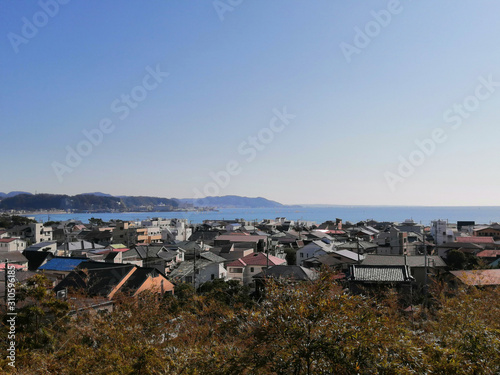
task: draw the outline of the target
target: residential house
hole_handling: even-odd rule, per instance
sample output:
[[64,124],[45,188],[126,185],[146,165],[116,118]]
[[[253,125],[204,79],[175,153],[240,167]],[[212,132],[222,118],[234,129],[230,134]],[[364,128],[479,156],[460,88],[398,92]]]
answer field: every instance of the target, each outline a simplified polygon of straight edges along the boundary
[[194,284],[196,289],[203,283],[217,279],[227,280],[228,276],[227,270],[223,267],[224,259],[208,251],[201,253],[189,261],[185,261],[179,264],[176,268],[172,270],[168,277],[172,281],[175,283],[185,283]]
[[[447,266],[441,257],[432,255],[427,256],[421,255],[410,256],[392,255],[376,255],[368,254],[361,263],[361,265],[372,266],[409,266],[411,275],[416,281],[418,283],[422,285],[427,281],[429,276],[438,277],[446,272]],[[426,276],[426,260],[427,262],[427,279]]]
[[255,275],[272,266],[281,265],[286,265],[286,260],[260,252],[260,253],[255,252],[234,261],[228,264],[228,275],[229,279],[237,280],[241,282],[245,285],[251,284]]
[[48,251],[42,251],[24,250],[23,255],[28,261],[28,271],[36,271],[40,267],[45,264],[49,261],[54,258],[53,253]]
[[410,301],[411,291],[415,280],[411,275],[410,267],[406,265],[382,266],[360,265],[351,265],[347,279],[348,285],[350,290],[355,293],[363,293],[371,291],[383,291],[389,288],[396,288],[408,303]]
[[234,233],[230,234],[223,234],[217,237],[214,242],[214,246],[220,246],[233,243],[245,243],[256,251],[261,252],[267,251],[268,247],[268,237],[266,236],[253,235],[246,233]]
[[307,282],[311,282],[315,280],[319,277],[319,273],[315,270],[295,265],[277,265],[264,270],[261,272],[253,276],[257,296],[261,295],[265,287],[265,282],[269,279],[284,281],[288,283]]
[[485,269],[483,270],[469,270],[449,271],[453,276],[463,284],[470,286],[500,286],[500,269]]
[[11,251],[9,252],[0,252],[0,268],[5,268],[5,263],[7,262],[12,265],[18,270],[23,271],[28,271],[28,260],[21,252],[17,251]]
[[106,246],[95,243],[83,240],[79,240],[81,241],[69,242],[64,243],[58,247],[55,255],[62,256],[85,256],[86,253],[95,250],[104,250]]
[[445,243],[454,242],[456,235],[452,228],[448,228],[448,222],[444,220],[437,220],[431,222],[431,234],[434,239],[435,244],[439,246]]
[[232,244],[224,245],[221,247],[215,247],[210,249],[211,252],[225,259],[224,264],[226,268],[229,263],[234,261],[250,254],[254,253],[253,248],[250,248],[244,244],[236,244]]
[[32,251],[49,252],[53,254],[55,254],[57,250],[57,242],[55,241],[45,241],[47,242],[42,242],[35,244],[32,245],[26,248],[27,251]]
[[495,223],[488,226],[484,226],[480,227],[474,229],[474,236],[485,236],[492,237],[496,240],[500,240],[500,224],[496,223]]
[[71,272],[83,262],[87,261],[87,258],[61,257],[54,257],[38,268],[38,272],[40,272],[44,274],[51,280],[56,284],[63,279]]
[[333,242],[325,238],[323,239],[314,241],[297,250],[296,255],[296,265],[303,265],[303,262],[311,258],[318,258],[318,257],[334,251],[335,250]]
[[43,223],[31,223],[29,224],[20,226],[16,226],[13,228],[8,230],[12,237],[18,237],[24,239],[32,244],[47,241],[52,241],[53,237],[52,236],[53,228],[50,226],[44,226]]
[[99,296],[104,297],[110,300],[119,292],[123,293],[130,296],[136,296],[140,293],[146,290],[161,294],[168,292],[173,294],[174,288],[173,284],[169,282],[163,274],[154,268],[141,268],[131,264],[115,264],[87,261],[80,264],[59,283],[53,290],[57,292],[65,289],[70,291],[83,292],[90,296]]
[[446,259],[449,251],[454,249],[459,250],[463,252],[474,254],[474,255],[481,251],[485,250],[485,244],[479,244],[464,242],[465,243],[459,242],[448,242],[450,243],[445,243],[436,247],[437,255],[444,259]]
[[3,253],[7,252],[20,251],[24,251],[26,248],[26,241],[19,238],[12,238],[8,237],[10,238],[1,238],[0,241],[0,254]]

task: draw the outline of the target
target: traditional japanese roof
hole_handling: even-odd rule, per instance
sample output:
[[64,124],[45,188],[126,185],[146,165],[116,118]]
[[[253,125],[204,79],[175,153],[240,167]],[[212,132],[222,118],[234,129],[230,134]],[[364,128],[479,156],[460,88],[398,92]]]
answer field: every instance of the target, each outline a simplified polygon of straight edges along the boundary
[[395,283],[413,281],[410,271],[408,266],[376,266],[354,265],[351,268],[351,273],[349,278],[351,281],[370,282]]

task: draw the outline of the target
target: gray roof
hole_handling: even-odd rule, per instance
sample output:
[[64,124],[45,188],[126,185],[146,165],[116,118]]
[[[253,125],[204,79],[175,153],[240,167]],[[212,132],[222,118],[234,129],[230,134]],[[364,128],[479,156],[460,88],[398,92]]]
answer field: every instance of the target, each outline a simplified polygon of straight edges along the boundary
[[[178,279],[192,274],[194,270],[194,263],[191,261],[185,261],[180,263],[178,267],[171,272],[168,276],[168,279],[175,281]],[[215,262],[212,262],[204,259],[200,259],[196,261],[196,269],[202,269]]]
[[288,279],[298,281],[310,281],[314,280],[318,278],[318,273],[310,269],[304,267],[293,265],[276,265],[253,276],[254,278],[258,278],[262,279],[267,277],[279,279]]
[[410,275],[409,266],[377,266],[353,265],[351,268],[351,273],[349,278],[351,281],[374,282],[406,282],[414,280]]
[[205,252],[200,254],[200,257],[210,261],[218,263],[222,263],[226,261],[226,259],[215,254],[209,251],[207,251]]
[[358,249],[363,250],[374,249],[378,247],[378,245],[374,243],[365,241],[361,241],[357,242],[358,241],[354,242],[346,242],[342,244],[338,244],[337,247],[339,249],[347,249],[356,250]]
[[42,242],[34,244],[33,244],[26,249],[27,250],[35,250],[35,251],[45,247],[49,247],[57,243],[57,241],[44,241],[46,242]]
[[[399,266],[405,265],[405,257],[401,255],[374,255],[368,254],[362,262],[362,265],[369,265],[380,266],[384,265]],[[413,256],[406,256],[406,265],[413,267],[425,267],[425,256],[421,255],[417,255]],[[446,267],[446,264],[440,256],[427,256],[427,263],[429,267]]]

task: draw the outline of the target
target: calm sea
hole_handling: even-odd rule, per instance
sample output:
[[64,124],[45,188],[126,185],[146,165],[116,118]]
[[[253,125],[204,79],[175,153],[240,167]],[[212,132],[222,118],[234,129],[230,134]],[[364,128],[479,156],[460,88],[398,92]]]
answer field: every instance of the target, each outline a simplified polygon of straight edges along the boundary
[[267,219],[273,219],[277,217],[285,217],[291,220],[303,220],[321,223],[327,220],[334,220],[339,217],[344,221],[356,222],[369,219],[380,221],[403,221],[407,219],[412,219],[416,222],[429,225],[432,220],[442,219],[454,222],[461,220],[467,220],[474,221],[478,224],[488,224],[492,222],[500,222],[500,207],[433,207],[377,206],[338,206],[320,207],[304,206],[298,208],[290,207],[275,209],[264,208],[252,209],[221,209],[217,212],[212,211],[200,212],[151,212],[129,213],[98,213],[35,215],[26,216],[34,216],[36,220],[41,221],[53,220],[58,221],[73,219],[80,220],[85,223],[92,217],[99,218],[107,222],[112,219],[131,220],[143,220],[156,217],[167,218],[184,218],[193,223],[200,223],[204,220],[211,219],[217,220],[242,218],[249,221]]

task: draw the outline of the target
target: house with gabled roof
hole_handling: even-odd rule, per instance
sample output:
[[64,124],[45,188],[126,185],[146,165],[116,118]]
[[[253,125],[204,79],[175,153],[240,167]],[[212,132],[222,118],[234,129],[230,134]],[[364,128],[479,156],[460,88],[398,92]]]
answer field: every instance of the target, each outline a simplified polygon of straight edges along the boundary
[[6,238],[1,238],[0,241],[0,253],[10,252],[15,251],[24,251],[26,248],[26,241],[19,238],[8,237]]
[[364,293],[368,291],[376,291],[385,290],[388,288],[395,288],[406,298],[410,296],[415,280],[411,275],[410,267],[406,265],[383,266],[359,265],[351,265],[346,279],[350,290],[355,293]]
[[228,278],[242,282],[245,286],[251,284],[255,275],[272,266],[281,265],[286,265],[286,260],[260,252],[255,252],[227,264],[228,270]]
[[87,258],[65,257],[54,257],[44,264],[38,268],[37,272],[42,272],[50,279],[57,283],[65,277],[77,267],[81,263],[87,261]]
[[333,252],[335,249],[334,242],[326,238],[314,241],[297,250],[296,255],[296,265],[303,265],[303,262],[311,258],[317,258],[323,255]]
[[427,270],[427,276],[439,277],[447,272],[447,265],[441,257],[433,255],[426,256],[422,255],[407,256],[389,255],[376,255],[368,254],[361,263],[361,265],[372,266],[409,266],[411,276],[414,277],[417,283],[422,284],[426,283],[426,277],[425,273]]
[[295,265],[277,265],[264,270],[261,272],[253,276],[256,293],[259,297],[265,288],[266,281],[270,279],[283,281],[288,283],[311,282],[319,278],[319,271]]
[[55,241],[47,241],[34,244],[33,244],[25,249],[29,251],[52,252],[50,253],[55,254],[57,250],[57,242]]
[[481,236],[492,237],[496,240],[500,239],[500,224],[496,223],[487,226],[477,227],[473,230],[474,236]]
[[47,251],[34,251],[26,250],[22,253],[28,260],[28,270],[33,271],[35,271],[40,267],[45,264],[53,258],[54,258],[54,256],[51,252]]
[[233,243],[245,243],[250,246],[256,251],[266,251],[268,247],[268,236],[262,236],[245,233],[233,233],[231,234],[223,234],[217,237],[214,242],[214,246],[220,246]]
[[200,253],[197,253],[196,260],[193,256],[193,259],[188,261],[187,260],[179,264],[176,268],[172,270],[168,276],[169,280],[175,283],[186,283],[195,284],[196,289],[203,283],[217,279],[227,280],[227,271],[224,267],[224,263],[225,259],[214,254],[208,251]]
[[166,278],[164,274],[153,268],[143,268],[130,264],[112,264],[108,263],[87,261],[80,264],[59,283],[54,289],[55,292],[65,289],[71,293],[73,291],[79,293],[83,292],[89,296],[97,296],[104,297],[111,301],[118,291],[130,296],[136,296],[140,293],[146,290],[157,293],[173,293],[174,287]]

